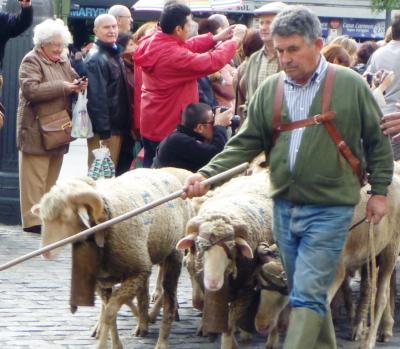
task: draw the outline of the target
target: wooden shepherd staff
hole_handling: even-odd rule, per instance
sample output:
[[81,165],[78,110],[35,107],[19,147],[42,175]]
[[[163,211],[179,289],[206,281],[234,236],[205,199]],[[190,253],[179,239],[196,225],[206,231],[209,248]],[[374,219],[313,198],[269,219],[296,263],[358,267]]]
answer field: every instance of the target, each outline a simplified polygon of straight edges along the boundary
[[[44,253],[71,243],[84,240],[89,236],[101,230],[149,210],[179,197],[184,193],[184,189],[175,192],[141,207],[133,210],[92,227],[72,236],[56,242],[17,258],[6,263],[0,266],[0,272]],[[230,178],[245,171],[249,165],[248,163],[244,163],[224,172],[204,180],[204,184],[211,185]]]

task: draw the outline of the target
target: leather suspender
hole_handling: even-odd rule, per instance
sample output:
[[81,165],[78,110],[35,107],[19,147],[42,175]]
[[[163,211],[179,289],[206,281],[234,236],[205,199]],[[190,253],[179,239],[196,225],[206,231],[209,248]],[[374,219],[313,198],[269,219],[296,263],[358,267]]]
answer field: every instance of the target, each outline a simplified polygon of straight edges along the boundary
[[280,73],[280,76],[278,80],[276,91],[274,104],[273,109],[273,118],[272,122],[273,132],[273,144],[275,144],[279,136],[280,132],[279,128],[281,125],[281,116],[283,103],[284,85],[284,77],[283,73]]
[[329,64],[324,84],[322,102],[322,113],[306,119],[289,123],[281,123],[284,88],[284,76],[281,72],[278,82],[273,110],[273,118],[272,122],[273,132],[273,143],[275,144],[281,132],[314,125],[322,123],[326,129],[329,135],[336,145],[339,151],[342,155],[349,163],[354,173],[359,179],[360,183],[363,184],[364,180],[361,169],[361,164],[359,159],[355,157],[351,150],[343,139],[335,124],[331,121],[337,114],[333,111],[329,111],[336,72],[336,70],[333,64]]

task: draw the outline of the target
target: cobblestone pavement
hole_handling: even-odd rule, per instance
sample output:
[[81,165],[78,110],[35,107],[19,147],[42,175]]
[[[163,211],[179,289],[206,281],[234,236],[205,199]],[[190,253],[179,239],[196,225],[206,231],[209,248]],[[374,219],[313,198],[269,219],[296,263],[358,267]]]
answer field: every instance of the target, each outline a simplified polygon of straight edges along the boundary
[[[90,338],[90,329],[96,322],[99,311],[99,300],[94,308],[82,307],[73,316],[69,310],[70,251],[67,247],[57,261],[45,261],[38,257],[5,271],[0,272],[0,348],[5,349],[22,349],[31,348],[38,349],[95,348],[97,343],[95,339]],[[187,272],[183,270],[178,290],[178,296],[181,321],[173,324],[172,332],[170,338],[170,347],[182,349],[210,349],[219,348],[219,341],[211,344],[206,338],[196,337],[195,332],[200,319],[198,312],[191,307],[191,289]],[[39,247],[40,238],[36,235],[22,232],[20,227],[0,226],[0,264],[29,252]],[[119,332],[125,349],[133,348],[148,349],[153,348],[157,339],[159,322],[150,326],[150,332],[147,338],[137,338],[132,335],[132,330],[136,324],[136,319],[132,317],[128,308],[122,308],[118,316]],[[360,345],[344,340],[348,337],[350,329],[344,319],[338,327],[339,348],[356,348]],[[378,344],[376,348],[400,348],[399,317],[397,313],[395,337],[390,344]],[[265,339],[260,336],[256,336],[251,343],[239,347],[259,349],[264,348]],[[153,275],[151,285],[155,284]]]

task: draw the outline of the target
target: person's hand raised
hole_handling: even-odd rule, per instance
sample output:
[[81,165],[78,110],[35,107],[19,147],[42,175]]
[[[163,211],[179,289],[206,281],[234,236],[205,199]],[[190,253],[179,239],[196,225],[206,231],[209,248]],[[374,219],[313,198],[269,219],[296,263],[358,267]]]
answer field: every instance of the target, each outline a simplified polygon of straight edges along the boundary
[[243,40],[245,36],[247,31],[247,27],[245,25],[239,24],[235,26],[233,34],[233,38],[238,44],[239,45]]
[[235,25],[232,25],[215,35],[214,36],[213,38],[215,42],[225,41],[231,39],[233,36]]

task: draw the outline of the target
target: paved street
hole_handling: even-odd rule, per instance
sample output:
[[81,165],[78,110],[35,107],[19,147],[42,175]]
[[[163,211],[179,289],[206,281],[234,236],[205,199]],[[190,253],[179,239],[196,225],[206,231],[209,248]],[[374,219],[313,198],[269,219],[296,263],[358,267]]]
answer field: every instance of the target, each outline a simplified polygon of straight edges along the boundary
[[[96,322],[99,311],[99,300],[94,308],[81,307],[73,316],[69,310],[70,249],[66,248],[57,261],[45,261],[38,257],[0,273],[0,348],[5,349],[33,348],[38,349],[95,348],[97,340],[90,338],[90,329]],[[196,337],[195,332],[200,319],[198,312],[191,307],[191,290],[187,272],[184,270],[180,279],[178,294],[181,321],[173,324],[169,347],[183,349],[210,349],[219,348],[219,342],[211,343],[206,338]],[[19,226],[0,226],[0,264],[40,247],[40,237],[34,234],[24,233]],[[119,332],[125,349],[134,348],[149,349],[154,347],[158,333],[159,321],[150,327],[150,332],[147,338],[135,338],[131,333],[136,324],[136,319],[132,317],[128,308],[123,307],[118,316]],[[86,148],[82,142],[72,145],[70,154],[66,157],[61,179],[71,176],[85,174]],[[360,345],[345,340],[349,335],[351,329],[343,317],[338,328],[339,348],[356,348]],[[378,344],[376,348],[400,348],[399,311],[396,315],[395,337],[390,344]],[[265,339],[256,335],[252,343],[239,347],[260,349],[264,347]],[[151,285],[155,284],[153,275]]]

